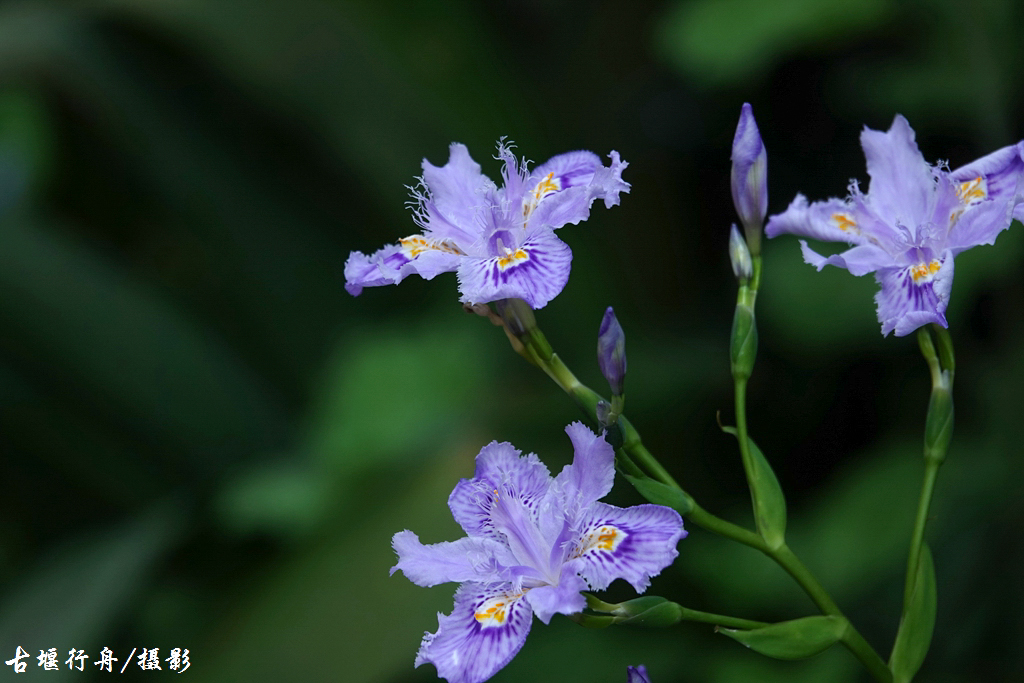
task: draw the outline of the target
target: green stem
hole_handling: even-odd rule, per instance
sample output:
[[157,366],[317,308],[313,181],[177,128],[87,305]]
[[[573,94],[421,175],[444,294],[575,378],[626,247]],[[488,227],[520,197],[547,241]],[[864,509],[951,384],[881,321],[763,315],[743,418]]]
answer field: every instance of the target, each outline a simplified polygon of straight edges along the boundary
[[755,474],[749,446],[745,404],[747,380],[743,378],[735,378],[734,383],[734,404],[737,433],[742,462],[747,479],[753,505],[757,502],[753,500],[754,494],[753,478]]
[[[824,588],[785,544],[777,548],[769,548],[760,535],[709,513],[694,502],[693,508],[685,517],[705,529],[763,552],[773,559],[791,575],[824,613],[846,618]],[[526,346],[529,357],[577,403],[589,421],[594,422],[597,403],[603,397],[581,383],[552,349],[540,330],[535,328],[530,333]],[[623,434],[622,449],[634,465],[642,467],[655,479],[665,484],[682,490],[678,483],[643,445],[638,432],[623,415],[617,419]],[[885,663],[850,623],[842,642],[864,665],[876,679],[884,683],[892,683],[891,673]],[[750,460],[745,414],[745,380],[737,383],[737,429],[745,464]]]
[[859,632],[842,612],[825,588],[799,559],[785,543],[781,547],[774,549],[767,549],[763,551],[784,569],[798,583],[824,614],[840,617],[846,620],[848,627],[842,639],[843,644],[852,652],[878,681],[885,683],[892,683],[892,674],[885,662]]
[[941,462],[929,459],[925,464],[925,471],[908,554],[907,572],[905,580],[904,609],[908,606],[911,593],[913,589],[921,554],[925,531],[936,480]]
[[769,623],[739,618],[699,611],[681,607],[682,616],[681,620],[712,624],[728,628],[733,628],[749,630],[760,628],[770,625]]

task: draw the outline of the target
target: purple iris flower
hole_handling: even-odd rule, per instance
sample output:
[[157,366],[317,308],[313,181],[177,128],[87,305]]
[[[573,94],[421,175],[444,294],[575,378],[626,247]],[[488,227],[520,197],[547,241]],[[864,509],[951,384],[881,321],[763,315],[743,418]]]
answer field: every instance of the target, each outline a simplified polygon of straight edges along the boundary
[[887,133],[865,128],[861,135],[870,181],[869,193],[862,194],[855,180],[850,184],[848,198],[810,203],[799,193],[785,212],[771,217],[765,229],[769,238],[786,233],[822,240],[848,243],[853,247],[839,254],[824,257],[800,242],[805,261],[820,269],[829,264],[844,268],[858,276],[873,272],[881,288],[875,298],[883,335],[893,331],[901,337],[930,322],[947,326],[945,315],[952,285],[954,256],[976,245],[991,244],[1013,219],[1024,220],[1024,182],[1024,141],[998,150],[950,173],[941,165],[929,166],[915,143],[915,134],[904,117],[897,115]]
[[628,679],[627,683],[651,683],[645,665],[640,665],[638,666],[627,666]]
[[368,256],[354,251],[345,265],[346,289],[352,295],[360,294],[363,287],[396,284],[413,272],[428,280],[443,272],[456,271],[463,303],[486,303],[505,298],[523,298],[534,310],[543,307],[563,289],[569,277],[572,254],[569,246],[553,234],[555,229],[587,219],[593,202],[602,198],[607,208],[619,204],[619,192],[629,192],[630,185],[620,178],[627,165],[614,150],[610,154],[611,166],[605,167],[597,155],[584,150],[557,155],[531,171],[511,153],[510,145],[499,143],[497,158],[504,162],[502,188],[485,176],[464,145],[452,143],[448,164],[439,168],[424,160],[420,186],[413,190],[414,219],[424,233],[404,238]]
[[430,662],[449,683],[476,683],[488,679],[512,659],[525,642],[534,614],[546,624],[555,613],[572,614],[583,610],[586,603],[580,592],[587,589],[602,590],[618,577],[626,580],[639,592],[677,556],[676,543],[686,535],[679,513],[667,507],[650,504],[621,508],[598,502],[612,487],[614,475],[614,450],[605,440],[577,421],[565,428],[574,448],[574,461],[553,478],[535,454],[524,456],[509,443],[492,442],[478,453],[474,478],[460,480],[449,499],[449,508],[468,536],[456,541],[423,545],[412,531],[397,532],[392,542],[399,559],[392,571],[401,570],[416,585],[431,586],[446,582],[460,582],[451,615],[438,615],[439,631],[426,634],[414,664]]

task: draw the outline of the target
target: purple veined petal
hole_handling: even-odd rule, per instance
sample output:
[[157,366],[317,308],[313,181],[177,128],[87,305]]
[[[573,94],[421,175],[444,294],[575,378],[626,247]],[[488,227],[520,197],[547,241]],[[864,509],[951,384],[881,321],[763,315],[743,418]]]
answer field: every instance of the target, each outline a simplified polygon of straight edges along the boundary
[[609,493],[614,483],[614,450],[602,435],[597,435],[581,422],[575,422],[566,427],[566,431],[573,445],[574,451],[573,463],[565,466],[555,479],[553,489],[557,491],[568,516],[576,519],[581,511]]
[[472,581],[486,583],[508,580],[506,568],[515,564],[514,558],[506,545],[485,537],[467,537],[451,542],[445,542],[427,545],[422,544],[415,533],[407,530],[395,534],[391,543],[399,558],[397,563],[390,571],[391,575],[400,569],[409,580],[420,586],[431,586],[447,582],[460,582]]
[[876,272],[876,279],[881,287],[875,298],[878,318],[885,336],[894,331],[896,336],[905,336],[928,323],[936,323],[946,327],[947,323],[944,315],[951,291],[953,276],[953,253],[947,250],[941,257],[925,263],[898,268],[888,268]]
[[770,237],[775,237],[781,234],[790,234],[824,241],[862,244],[868,241],[863,235],[852,207],[844,201],[837,199],[809,203],[804,195],[798,194],[788,208],[782,213],[770,217],[764,231]]
[[1013,218],[1024,221],[1024,141],[1016,145],[1003,148],[954,171],[949,175],[963,204],[960,215],[953,219],[946,245],[956,254],[971,247],[983,244],[993,244],[999,233],[1008,226]]
[[[957,183],[970,183],[981,177],[985,182],[984,193],[977,199],[1013,199],[1018,192],[1019,178],[1024,171],[1024,140],[1014,145],[1004,147],[959,168],[950,173],[950,179]],[[972,187],[964,187],[963,190],[969,192],[976,189]]]
[[928,210],[934,186],[934,176],[931,166],[926,162],[915,141],[915,134],[904,116],[897,115],[888,131],[884,132],[865,128],[861,135],[861,143],[867,162],[867,168],[870,178],[868,201],[880,218],[890,225],[901,224],[915,226],[927,220]]
[[568,224],[576,224],[588,218],[591,206],[597,199],[603,199],[607,209],[619,203],[619,193],[629,193],[630,185],[621,179],[621,173],[629,164],[621,160],[618,153],[614,151],[609,154],[611,162],[609,166],[604,166],[597,155],[587,151],[576,151],[554,157],[531,173],[523,201],[524,218],[528,218],[529,231],[546,228],[556,229]]
[[507,255],[484,258],[464,258],[457,271],[462,303],[485,303],[505,298],[518,298],[524,300],[533,309],[540,309],[561,292],[568,280],[571,267],[572,254],[570,248],[549,230],[543,230],[529,236],[515,250],[509,249]]
[[627,666],[628,683],[651,683],[648,673],[644,665],[637,666]]
[[448,504],[455,520],[469,536],[485,536],[498,540],[504,539],[503,535],[495,529],[491,515],[496,491],[510,488],[529,506],[535,509],[546,494],[551,484],[551,477],[547,468],[534,453],[522,456],[520,451],[506,442],[493,442],[483,448],[477,456],[475,476],[471,479],[462,479],[456,486],[449,498]]
[[425,635],[415,661],[415,667],[430,662],[437,670],[438,676],[452,683],[481,683],[506,666],[522,647],[529,632],[532,620],[532,609],[521,594],[512,593],[508,584],[491,584],[465,583],[456,592],[453,612],[449,615],[438,614],[438,632]]
[[586,600],[580,592],[588,589],[587,583],[569,567],[563,567],[558,585],[545,585],[532,588],[525,593],[525,598],[531,606],[535,615],[544,623],[548,624],[553,615],[558,613],[567,615],[581,612],[586,606]]
[[640,593],[649,585],[649,579],[671,563],[678,554],[675,547],[679,540],[687,535],[682,526],[682,519],[675,511],[663,506],[647,504],[628,508],[619,508],[599,502],[589,509],[579,523],[567,564],[575,569],[596,590],[603,590],[615,579],[624,578]]
[[650,577],[657,575],[677,557],[676,544],[687,535],[683,528],[682,518],[677,512],[665,506],[646,504],[625,508],[620,508],[602,503],[595,503],[586,511],[580,522],[578,535],[568,563],[583,577],[593,590],[603,590],[615,579],[622,578],[631,584],[637,592],[643,592],[649,584]]
[[490,203],[495,187],[493,182],[482,174],[480,165],[471,158],[465,144],[451,143],[449,161],[442,167],[433,166],[424,158],[422,166],[422,184],[426,190],[424,194],[414,191],[414,199],[420,202],[417,218],[434,239],[449,239],[463,246],[472,243],[478,236],[479,230],[478,217],[486,206]]
[[826,257],[812,250],[804,240],[799,240],[805,262],[816,267],[819,271],[826,265],[831,265],[845,269],[854,275],[859,276],[887,267],[896,265],[892,256],[885,250],[873,244],[862,244],[840,253]]
[[357,251],[350,254],[345,266],[346,290],[354,296],[358,296],[364,287],[397,284],[409,275],[416,274],[428,280],[441,273],[456,271],[463,257],[451,243],[430,241],[420,235],[403,239],[400,245],[388,245],[369,256]]

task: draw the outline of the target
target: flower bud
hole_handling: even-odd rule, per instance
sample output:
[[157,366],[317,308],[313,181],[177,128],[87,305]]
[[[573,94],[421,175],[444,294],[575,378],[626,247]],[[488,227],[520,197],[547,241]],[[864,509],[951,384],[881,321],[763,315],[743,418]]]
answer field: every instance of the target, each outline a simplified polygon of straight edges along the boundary
[[650,679],[645,666],[643,664],[638,666],[627,666],[628,683],[651,683]]
[[767,185],[766,181],[767,165],[766,151],[749,103],[745,103],[742,108],[732,147],[732,156],[731,188],[735,208],[743,224],[750,250],[756,256],[760,251],[760,237],[764,220],[767,212]]
[[742,282],[750,279],[753,271],[752,261],[749,249],[743,237],[734,223],[730,230],[729,249],[730,260],[735,277]]
[[624,379],[627,367],[626,355],[624,348],[624,332],[615,315],[613,309],[609,306],[604,316],[599,331],[597,350],[598,360],[601,371],[611,387],[613,395],[623,395]]

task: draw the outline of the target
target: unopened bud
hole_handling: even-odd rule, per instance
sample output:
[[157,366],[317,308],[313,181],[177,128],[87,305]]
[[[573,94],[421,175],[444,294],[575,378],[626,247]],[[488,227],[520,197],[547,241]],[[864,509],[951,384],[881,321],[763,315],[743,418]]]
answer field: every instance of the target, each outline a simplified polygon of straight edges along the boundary
[[729,252],[731,264],[735,277],[742,282],[750,279],[753,271],[752,261],[749,249],[743,237],[734,223],[730,230],[729,248]]
[[733,143],[732,154],[731,190],[735,207],[744,227],[750,251],[755,255],[760,254],[760,238],[764,220],[767,212],[767,158],[766,151],[749,103],[745,103],[742,108]]
[[624,388],[624,379],[627,368],[627,363],[624,345],[625,345],[624,332],[615,315],[613,310],[610,306],[606,311],[600,327],[597,348],[598,361],[602,373],[611,387],[613,395],[622,395]]

